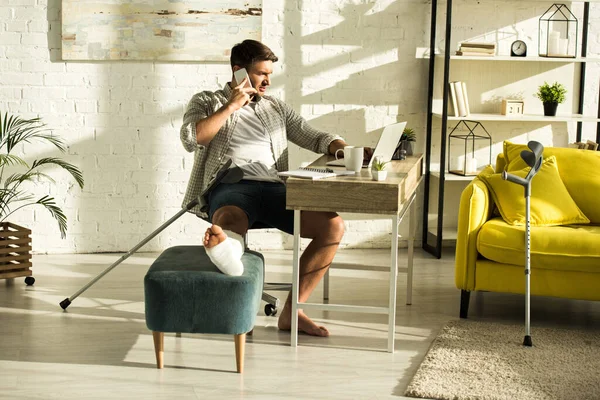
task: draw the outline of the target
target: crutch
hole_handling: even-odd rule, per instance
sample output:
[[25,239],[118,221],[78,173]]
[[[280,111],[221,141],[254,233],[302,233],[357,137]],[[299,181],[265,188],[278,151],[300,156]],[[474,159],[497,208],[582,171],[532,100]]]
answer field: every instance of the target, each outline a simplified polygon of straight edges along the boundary
[[176,214],[164,223],[130,250],[74,294],[70,297],[63,300],[59,304],[64,310],[79,296],[113,269],[124,261],[176,220],[191,209],[199,204],[199,198],[203,197],[213,189],[220,183],[234,183],[240,181],[244,175],[242,171],[239,167],[230,168],[232,163],[231,159],[228,159],[221,167],[205,191],[197,198],[190,202]]
[[524,150],[520,153],[521,157],[531,169],[524,179],[520,177],[503,171],[502,176],[503,179],[523,186],[526,203],[526,219],[525,242],[525,326],[525,335],[523,345],[531,348],[532,342],[530,330],[530,277],[531,273],[530,266],[530,209],[531,181],[541,167],[544,147],[541,143],[534,141],[529,141],[528,148],[532,151]]

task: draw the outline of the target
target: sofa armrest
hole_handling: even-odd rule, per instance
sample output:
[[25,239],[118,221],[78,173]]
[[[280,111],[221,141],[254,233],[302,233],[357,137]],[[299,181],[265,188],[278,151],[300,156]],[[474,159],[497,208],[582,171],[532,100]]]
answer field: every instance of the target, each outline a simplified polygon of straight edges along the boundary
[[458,222],[458,227],[456,247],[455,268],[455,284],[458,289],[467,290],[474,290],[475,286],[475,264],[478,257],[477,244],[477,237],[480,229],[487,220],[491,218],[493,201],[487,188],[483,181],[476,178],[464,189],[461,195]]

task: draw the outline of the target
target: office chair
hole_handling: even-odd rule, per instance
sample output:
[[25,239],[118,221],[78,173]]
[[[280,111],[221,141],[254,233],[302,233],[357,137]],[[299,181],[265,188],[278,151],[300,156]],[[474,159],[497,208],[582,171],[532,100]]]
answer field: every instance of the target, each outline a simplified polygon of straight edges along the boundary
[[[262,297],[262,300],[267,303],[264,308],[264,311],[267,316],[275,316],[277,312],[280,305],[280,300],[276,297],[266,292],[269,291],[290,291],[292,286],[291,283],[268,282],[264,282]],[[258,222],[251,226],[244,237],[246,249],[249,249],[248,244],[248,237],[251,230],[266,229],[272,229],[274,228],[268,225]]]

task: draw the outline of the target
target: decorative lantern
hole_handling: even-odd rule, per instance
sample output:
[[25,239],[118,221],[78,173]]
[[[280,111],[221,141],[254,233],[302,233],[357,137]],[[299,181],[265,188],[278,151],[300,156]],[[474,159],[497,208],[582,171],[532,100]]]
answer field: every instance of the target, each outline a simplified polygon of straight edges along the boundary
[[[452,130],[449,136],[448,159],[448,171],[453,174],[464,176],[473,175],[478,175],[478,170],[480,165],[490,165],[492,154],[492,139],[490,135],[480,122],[474,121],[461,120]],[[477,158],[475,153],[488,152],[486,162],[480,162]],[[452,147],[459,154],[453,156]],[[466,129],[457,129],[462,126]]]
[[554,4],[539,18],[539,37],[538,50],[539,56],[546,57],[552,57],[575,58],[577,53],[578,43],[578,20],[565,4]]

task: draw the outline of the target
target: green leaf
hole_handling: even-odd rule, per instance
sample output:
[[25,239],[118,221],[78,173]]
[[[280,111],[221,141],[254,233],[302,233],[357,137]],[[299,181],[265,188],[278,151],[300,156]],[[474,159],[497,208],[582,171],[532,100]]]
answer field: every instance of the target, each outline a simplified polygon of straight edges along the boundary
[[34,196],[23,191],[16,190],[0,189],[0,215],[3,221],[12,213],[10,208],[10,204],[26,201],[33,200]]
[[28,168],[29,167],[27,163],[21,158],[20,157],[8,154],[0,154],[0,167],[7,166],[11,166],[18,165],[23,166]]
[[37,200],[36,204],[40,204],[44,206],[57,221],[61,234],[61,238],[65,239],[67,228],[67,219],[64,213],[56,204],[53,197],[45,196]]
[[62,152],[66,151],[65,143],[61,139],[49,133],[47,129],[43,129],[46,125],[42,123],[40,118],[27,119],[23,119],[17,116],[8,116],[8,113],[4,113],[4,119],[0,114],[0,130],[0,148],[6,147],[6,152],[10,153],[14,147],[22,143],[29,143],[35,139],[50,142]]
[[84,186],[84,180],[81,171],[75,166],[58,158],[52,157],[48,158],[43,158],[39,160],[35,160],[32,165],[31,169],[34,169],[44,165],[56,165],[64,169],[72,175],[82,189]]
[[31,171],[31,170],[23,174],[19,173],[11,174],[5,181],[4,187],[7,188],[12,184],[17,183],[21,183],[27,181],[33,181],[33,178],[44,178],[48,180],[52,183],[56,183],[54,179],[48,175],[44,173],[36,171]]

